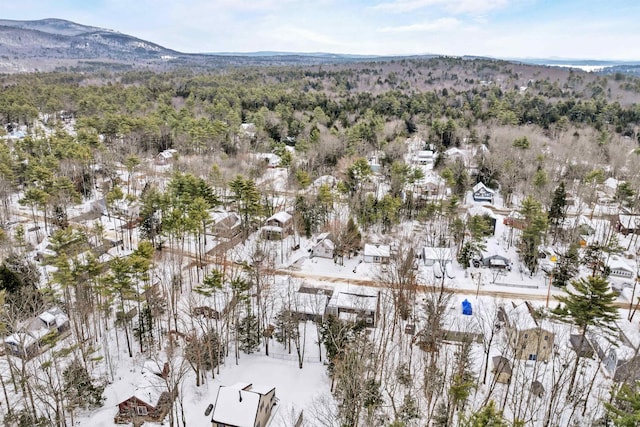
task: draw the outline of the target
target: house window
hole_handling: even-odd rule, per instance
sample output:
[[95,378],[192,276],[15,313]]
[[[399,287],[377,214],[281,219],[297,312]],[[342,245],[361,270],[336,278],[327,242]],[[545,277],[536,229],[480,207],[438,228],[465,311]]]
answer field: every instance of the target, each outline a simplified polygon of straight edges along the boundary
[[380,262],[380,257],[376,256],[374,256],[373,259],[374,262]]
[[546,334],[544,337],[545,342],[546,341],[548,341],[548,337]]
[[528,360],[532,361],[536,361],[537,359],[537,354],[529,354],[528,359]]
[[147,408],[144,406],[137,406],[136,409],[138,415],[142,416],[146,416],[148,413]]
[[528,339],[528,334],[524,334],[524,339]]

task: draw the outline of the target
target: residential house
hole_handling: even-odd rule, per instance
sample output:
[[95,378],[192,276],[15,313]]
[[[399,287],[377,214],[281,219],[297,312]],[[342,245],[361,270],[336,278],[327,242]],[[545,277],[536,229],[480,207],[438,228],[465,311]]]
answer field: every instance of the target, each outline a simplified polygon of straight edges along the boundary
[[472,262],[474,267],[486,267],[491,268],[511,270],[511,261],[507,258],[501,255],[496,254],[492,255],[483,255],[479,257],[474,258]]
[[629,234],[640,234],[640,215],[624,215],[622,214],[618,216],[615,227],[617,231],[621,233],[625,236]]
[[292,315],[296,316],[301,320],[309,320],[319,322],[323,320],[325,315],[327,306],[332,295],[333,291],[329,289],[310,287],[303,285],[294,293],[289,309]]
[[268,425],[271,415],[273,407],[277,404],[277,399],[275,395],[275,388],[256,385],[249,383],[237,383],[230,386],[219,386],[211,419],[212,427],[264,427]]
[[454,254],[452,249],[447,247],[423,247],[422,252],[422,259],[425,266],[433,266],[438,263],[441,267],[444,267],[452,262],[454,258]]
[[414,197],[418,197],[424,200],[426,200],[440,196],[447,196],[449,192],[447,188],[446,183],[440,176],[430,171],[426,171],[423,178],[410,185],[409,189],[413,192]]
[[175,149],[167,149],[157,154],[154,161],[156,165],[160,165],[160,166],[169,164],[173,161],[174,161],[177,155],[178,151]]
[[390,258],[390,247],[387,245],[382,245],[364,244],[363,257],[364,262],[371,263],[376,263],[385,264],[389,262]]
[[156,367],[154,362],[146,362],[142,370],[141,375],[134,377],[133,390],[130,396],[118,404],[118,412],[114,418],[114,423],[119,424],[126,424],[133,423],[134,426],[139,426],[146,422],[162,423],[164,419],[171,409],[174,400],[177,394],[175,390],[171,392],[168,391],[165,379],[169,373],[169,365],[165,363],[161,371]]
[[331,239],[329,233],[323,233],[316,238],[316,242],[310,250],[311,257],[317,257],[330,259],[334,258],[335,245]]
[[60,308],[54,307],[42,313],[38,316],[28,319],[20,323],[14,333],[4,339],[4,349],[9,354],[28,360],[47,350],[50,346],[48,337],[59,339],[67,337],[70,333],[70,329],[69,318]]
[[476,201],[485,201],[493,204],[496,192],[488,187],[483,183],[479,182],[474,186],[472,190],[473,200]]
[[635,278],[635,270],[631,267],[624,261],[617,256],[612,256],[607,260],[607,265],[609,268],[609,275],[615,277],[632,280]]
[[437,155],[434,151],[430,150],[420,150],[415,153],[413,159],[413,163],[417,165],[430,166],[432,167],[435,163]]
[[327,305],[326,314],[331,315],[346,321],[364,321],[368,327],[375,327],[379,311],[379,292],[367,288],[351,287],[347,290],[343,291],[336,291],[332,296]]
[[513,303],[509,306],[504,306],[499,308],[498,316],[500,320],[504,322],[507,337],[517,359],[533,361],[547,361],[549,358],[553,349],[554,339],[555,335],[548,327],[543,327],[542,320],[528,301],[517,305]]
[[492,357],[492,372],[494,373],[497,383],[509,384],[511,379],[512,373],[512,367],[510,361],[505,357],[499,355]]
[[[471,205],[467,210],[466,214],[468,214],[466,218],[467,222],[471,219],[479,219],[475,217],[480,217],[485,223],[487,228],[484,235],[489,236],[495,235],[495,231],[497,222],[497,218],[493,211],[483,206],[475,205]],[[506,221],[506,217],[502,222]]]
[[232,290],[227,288],[221,292],[219,292],[210,296],[201,296],[193,308],[192,314],[195,316],[202,316],[210,319],[219,320],[225,318],[233,309],[236,305],[238,301]]
[[293,232],[293,216],[285,211],[280,211],[270,217],[265,221],[265,225],[261,229],[262,237],[268,240],[275,240],[282,239],[289,235]]
[[239,234],[241,230],[241,219],[237,213],[223,211],[221,212],[213,212],[211,215],[211,227],[210,229],[213,234],[218,237],[230,239]]

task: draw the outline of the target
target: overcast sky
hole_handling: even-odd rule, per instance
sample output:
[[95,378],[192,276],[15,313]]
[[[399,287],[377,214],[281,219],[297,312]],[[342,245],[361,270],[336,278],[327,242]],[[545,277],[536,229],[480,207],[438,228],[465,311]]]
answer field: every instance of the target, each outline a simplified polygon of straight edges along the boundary
[[323,52],[361,54],[412,54],[481,55],[505,58],[546,58],[629,59],[640,60],[640,0],[21,0],[3,3],[1,16],[6,19],[37,19],[53,17],[116,30],[183,52],[244,52],[267,51]]

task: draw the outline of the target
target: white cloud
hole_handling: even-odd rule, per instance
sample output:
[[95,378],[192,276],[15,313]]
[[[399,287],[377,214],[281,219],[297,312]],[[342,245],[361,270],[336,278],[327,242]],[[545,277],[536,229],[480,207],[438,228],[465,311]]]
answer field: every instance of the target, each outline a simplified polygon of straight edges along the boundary
[[397,12],[401,13],[414,11],[434,7],[438,7],[452,13],[461,14],[473,14],[484,13],[498,9],[503,8],[509,4],[509,0],[395,0],[388,2],[378,4],[372,8],[378,10]]
[[460,26],[461,22],[455,18],[440,18],[431,22],[427,22],[402,26],[384,27],[378,30],[379,32],[388,33],[426,32],[450,31]]

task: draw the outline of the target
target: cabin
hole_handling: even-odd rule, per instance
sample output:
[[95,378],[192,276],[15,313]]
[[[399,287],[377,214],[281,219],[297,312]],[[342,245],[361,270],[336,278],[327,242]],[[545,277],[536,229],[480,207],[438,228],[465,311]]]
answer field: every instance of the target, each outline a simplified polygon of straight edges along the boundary
[[326,310],[326,315],[331,315],[345,321],[355,322],[364,321],[367,327],[375,327],[379,311],[379,305],[380,293],[371,289],[350,287],[347,291],[336,291],[332,296],[328,303]]
[[505,357],[497,355],[492,358],[492,372],[494,373],[496,382],[504,384],[509,384],[511,379],[512,373],[512,367],[510,361]]
[[238,214],[231,212],[218,211],[211,214],[212,223],[211,221],[211,232],[218,237],[230,239],[241,233],[241,220]]
[[280,211],[271,216],[265,221],[265,225],[261,229],[261,234],[264,239],[269,240],[279,240],[285,238],[293,232],[293,219],[292,215],[284,211]]
[[317,257],[330,259],[334,259],[335,245],[331,239],[329,233],[323,233],[316,238],[316,242],[310,250],[311,257]]
[[640,215],[622,215],[622,214],[617,217],[615,228],[616,230],[624,235],[633,234],[640,234]]
[[219,386],[211,418],[212,427],[264,427],[268,425],[273,408],[278,402],[275,393],[275,388],[270,386],[262,386],[249,383],[237,383],[230,386]]
[[473,187],[472,191],[473,201],[483,201],[488,202],[493,204],[495,196],[495,191],[489,188],[483,183],[479,182]]
[[171,409],[174,400],[177,394],[176,390],[170,393],[167,389],[165,379],[169,373],[169,365],[165,363],[161,371],[153,362],[147,362],[144,366],[140,377],[136,377],[136,383],[131,385],[133,389],[130,396],[118,404],[118,412],[114,418],[114,423],[119,424],[127,424],[131,423],[135,426],[139,426],[146,422],[162,423],[164,419]]
[[365,244],[363,252],[363,261],[368,263],[372,263],[387,264],[390,260],[390,246],[386,245],[381,245]]
[[535,311],[532,305],[527,300],[526,302],[517,305],[514,303],[499,308],[498,316],[504,323],[509,343],[512,348],[517,359],[532,361],[548,361],[553,348],[555,334],[549,329],[542,326],[542,320]]
[[70,325],[68,316],[59,308],[55,307],[42,313],[38,316],[28,319],[20,323],[14,333],[4,339],[4,348],[6,353],[23,359],[28,360],[49,349],[51,345],[48,338],[56,340],[66,338],[70,333]]
[[154,160],[155,164],[160,166],[167,165],[173,162],[175,159],[177,155],[178,151],[175,149],[167,149],[157,154]]

